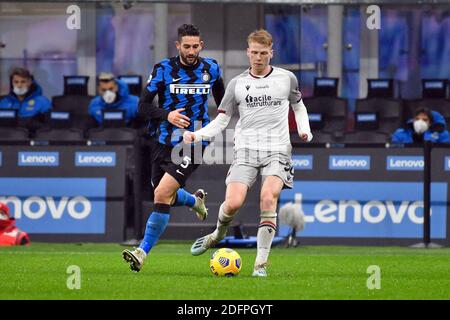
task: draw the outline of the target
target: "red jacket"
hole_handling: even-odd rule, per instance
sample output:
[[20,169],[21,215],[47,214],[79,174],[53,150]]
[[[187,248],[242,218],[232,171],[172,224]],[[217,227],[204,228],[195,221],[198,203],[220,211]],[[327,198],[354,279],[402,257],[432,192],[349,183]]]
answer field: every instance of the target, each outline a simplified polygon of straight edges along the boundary
[[27,233],[20,230],[15,224],[15,219],[10,217],[9,208],[4,204],[0,202],[0,246],[26,245],[30,243],[29,237]]

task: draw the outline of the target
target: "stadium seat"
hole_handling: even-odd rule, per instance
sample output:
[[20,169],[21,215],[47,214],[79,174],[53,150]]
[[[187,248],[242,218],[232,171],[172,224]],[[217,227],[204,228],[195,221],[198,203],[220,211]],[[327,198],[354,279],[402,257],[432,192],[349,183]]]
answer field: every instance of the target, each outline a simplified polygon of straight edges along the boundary
[[354,131],[356,132],[346,133],[342,141],[344,143],[384,143],[388,142],[389,138],[389,135],[384,133],[371,131]]
[[447,94],[448,79],[422,79],[422,98],[425,99],[445,99]]
[[25,142],[29,140],[29,133],[27,129],[23,128],[8,128],[0,127],[0,142]]
[[376,113],[378,118],[378,125],[375,130],[383,133],[390,134],[402,125],[402,104],[401,100],[384,98],[368,98],[364,99],[357,99],[355,107],[355,113]]
[[88,114],[88,107],[90,102],[94,97],[86,95],[85,96],[81,95],[63,95],[61,96],[53,96],[52,101],[53,109],[56,111],[69,112],[73,114]]
[[22,117],[18,117],[17,122],[17,127],[27,129],[29,133],[29,137],[32,138],[35,134],[35,132],[39,129],[47,127],[49,124],[49,113],[44,113],[46,114],[40,114],[34,117],[26,118]]
[[84,142],[83,132],[79,129],[61,129],[46,128],[42,129],[36,130],[36,134],[34,138],[36,141],[59,142]]
[[346,131],[347,123],[347,100],[342,98],[330,97],[310,97],[308,98],[303,98],[304,104],[305,104],[309,114],[319,114],[322,116],[323,126],[321,130],[323,132],[331,133],[336,137],[340,136],[344,132]]
[[368,83],[368,91],[367,98],[394,98],[394,80],[392,79],[367,79]]
[[95,128],[88,130],[87,135],[88,139],[94,142],[103,142],[107,143],[112,142],[112,143],[116,142],[125,143],[135,143],[137,139],[137,135],[136,130],[129,128]]
[[88,86],[89,76],[64,76],[64,95],[88,95]]
[[142,87],[142,79],[141,75],[119,75],[118,78],[126,83],[127,83],[129,90],[130,94],[140,97],[143,88]]
[[103,119],[102,123],[102,127],[116,127],[116,128],[120,127],[124,127],[126,126],[125,115],[125,111],[123,110],[114,110],[104,109],[106,110],[102,110],[102,117]]
[[314,86],[313,93],[314,97],[326,97],[324,96],[331,97],[337,97],[337,92],[338,88],[339,80],[338,78],[330,78],[326,77],[328,78],[314,78]]
[[0,127],[16,127],[18,124],[17,110],[11,109],[0,109]]
[[71,113],[67,112],[52,111],[51,113],[50,111],[50,117],[49,121],[51,129],[52,128],[70,128],[72,125]]
[[69,112],[70,114],[72,126],[82,129],[87,129],[91,127],[95,126],[95,122],[91,117],[88,112],[88,107],[93,97],[86,95],[65,95],[61,96],[55,96],[52,98],[53,110],[60,112]]

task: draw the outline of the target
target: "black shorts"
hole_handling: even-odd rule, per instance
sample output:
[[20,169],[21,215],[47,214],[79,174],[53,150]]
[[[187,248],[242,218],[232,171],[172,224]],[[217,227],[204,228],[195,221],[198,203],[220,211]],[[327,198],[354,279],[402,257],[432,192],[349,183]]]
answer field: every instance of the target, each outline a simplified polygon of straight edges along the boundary
[[174,147],[161,144],[158,141],[154,140],[151,146],[151,157],[152,161],[151,182],[154,189],[157,187],[164,174],[167,173],[171,175],[182,187],[184,187],[188,178],[198,167],[201,163],[205,146],[197,146],[197,147],[185,145],[184,149],[177,148],[176,151],[179,151],[172,160],[172,151]]

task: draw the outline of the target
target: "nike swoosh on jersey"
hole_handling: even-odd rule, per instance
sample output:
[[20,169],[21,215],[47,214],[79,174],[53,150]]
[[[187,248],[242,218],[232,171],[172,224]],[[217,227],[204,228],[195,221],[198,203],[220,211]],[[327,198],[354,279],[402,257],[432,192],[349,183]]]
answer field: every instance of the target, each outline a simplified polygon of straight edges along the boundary
[[177,82],[183,78],[181,77],[179,78],[175,78],[177,79],[173,78],[172,81],[173,82]]
[[180,171],[177,169],[176,172],[179,173],[179,174],[184,176],[184,174]]

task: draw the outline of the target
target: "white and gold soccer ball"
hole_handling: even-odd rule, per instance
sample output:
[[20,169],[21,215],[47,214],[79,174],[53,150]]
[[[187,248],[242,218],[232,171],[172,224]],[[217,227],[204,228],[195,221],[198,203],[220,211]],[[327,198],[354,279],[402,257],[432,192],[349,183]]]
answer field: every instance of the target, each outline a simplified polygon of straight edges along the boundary
[[227,248],[222,248],[214,252],[210,260],[210,269],[212,273],[216,276],[221,276],[232,277],[238,275],[242,267],[242,261],[240,255],[234,250]]

